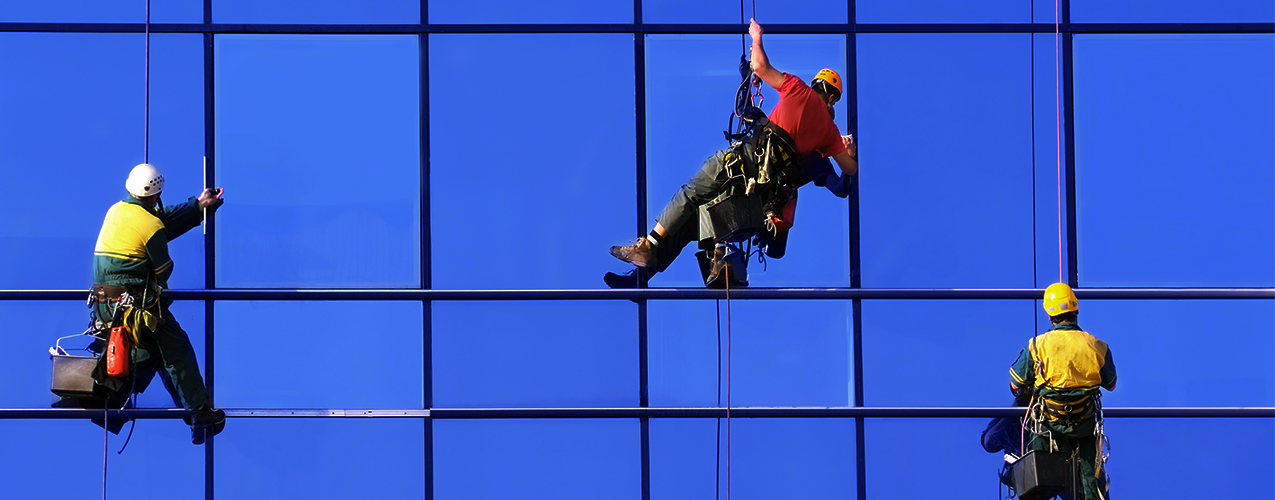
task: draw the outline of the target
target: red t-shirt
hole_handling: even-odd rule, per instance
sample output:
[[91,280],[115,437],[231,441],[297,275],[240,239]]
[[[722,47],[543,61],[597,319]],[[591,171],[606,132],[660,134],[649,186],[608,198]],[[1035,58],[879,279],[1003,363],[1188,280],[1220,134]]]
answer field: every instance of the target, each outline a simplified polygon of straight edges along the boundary
[[791,136],[799,155],[805,155],[815,150],[826,157],[831,157],[846,150],[838,130],[823,101],[819,100],[819,95],[800,79],[790,74],[784,73],[784,79],[778,90],[780,98],[768,118]]

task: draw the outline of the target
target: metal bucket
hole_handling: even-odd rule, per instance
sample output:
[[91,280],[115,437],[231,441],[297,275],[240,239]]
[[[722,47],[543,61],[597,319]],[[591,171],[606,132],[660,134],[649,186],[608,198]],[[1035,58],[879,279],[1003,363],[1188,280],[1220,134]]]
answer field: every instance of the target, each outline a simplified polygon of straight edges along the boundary
[[62,355],[51,355],[52,365],[52,375],[51,390],[54,394],[66,398],[101,400],[105,398],[106,390],[101,386],[96,384],[91,375],[99,360],[99,357],[93,357]]
[[743,241],[757,234],[764,229],[763,197],[758,194],[748,195],[736,194],[705,205],[711,221],[714,234],[718,243],[735,243]]

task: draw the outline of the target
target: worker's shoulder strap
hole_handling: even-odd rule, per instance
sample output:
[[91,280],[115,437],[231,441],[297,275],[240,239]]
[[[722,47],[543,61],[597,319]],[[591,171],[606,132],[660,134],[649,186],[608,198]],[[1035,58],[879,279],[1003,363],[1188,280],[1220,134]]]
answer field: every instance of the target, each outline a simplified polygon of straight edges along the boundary
[[786,148],[792,155],[796,155],[795,143],[791,136],[782,128],[777,125],[773,122],[766,120],[762,127],[763,132],[770,135],[772,141],[777,140],[780,146]]
[[759,128],[754,137],[754,146],[759,153],[762,164],[766,166],[767,174],[773,178],[778,177],[781,183],[787,183],[796,178],[800,157],[791,136],[782,128],[767,119]]

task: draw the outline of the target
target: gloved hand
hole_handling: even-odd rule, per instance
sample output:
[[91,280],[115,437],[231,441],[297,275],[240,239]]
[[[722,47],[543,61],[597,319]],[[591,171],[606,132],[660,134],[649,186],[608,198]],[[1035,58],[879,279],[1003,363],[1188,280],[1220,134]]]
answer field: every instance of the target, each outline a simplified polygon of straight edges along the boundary
[[214,211],[223,204],[225,200],[221,197],[225,190],[221,188],[206,188],[198,197],[198,201],[200,209],[206,209],[210,211]]
[[826,177],[815,181],[816,185],[823,185],[831,192],[838,197],[843,198],[848,198],[853,182],[853,177],[849,176],[839,176],[834,172],[830,172]]
[[745,54],[741,54],[739,67],[739,71],[741,80],[747,78],[752,72],[750,61],[747,58]]

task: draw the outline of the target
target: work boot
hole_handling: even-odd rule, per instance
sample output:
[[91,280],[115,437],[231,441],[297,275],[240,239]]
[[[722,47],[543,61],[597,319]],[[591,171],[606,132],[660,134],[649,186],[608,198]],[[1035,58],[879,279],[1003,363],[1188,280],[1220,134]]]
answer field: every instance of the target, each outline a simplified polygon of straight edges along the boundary
[[190,411],[191,415],[191,421],[192,443],[196,445],[200,445],[204,443],[208,437],[218,434],[224,429],[226,416],[224,411],[212,408],[209,404],[203,404]]
[[641,283],[648,281],[656,273],[642,268],[635,268],[625,273],[621,274],[607,272],[604,276],[604,282],[612,289],[630,289],[639,288]]
[[706,287],[716,289],[727,288],[727,276],[729,279],[729,288],[742,288],[748,286],[746,268],[738,251],[730,251],[729,247],[725,245],[715,247],[711,271],[705,281]]
[[634,265],[640,268],[651,268],[655,267],[656,259],[654,246],[648,238],[644,237],[637,240],[631,244],[623,247],[617,246],[613,246],[609,249],[611,255],[621,260]]

